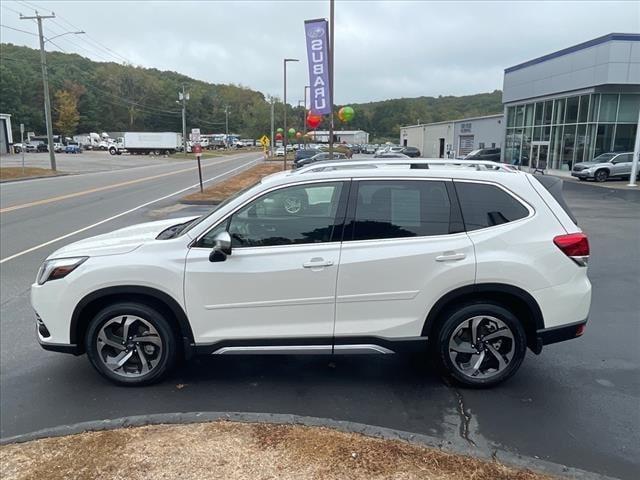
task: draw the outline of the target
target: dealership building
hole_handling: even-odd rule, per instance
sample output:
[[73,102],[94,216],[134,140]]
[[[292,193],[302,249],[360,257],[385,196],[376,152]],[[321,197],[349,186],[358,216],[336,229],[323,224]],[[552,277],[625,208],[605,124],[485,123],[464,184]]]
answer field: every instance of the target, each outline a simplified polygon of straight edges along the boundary
[[[369,133],[361,130],[336,130],[334,133],[334,141],[339,143],[360,145],[369,143]],[[314,141],[320,143],[329,143],[329,131],[319,130],[313,130],[308,133],[309,137]]]
[[517,165],[535,167],[539,165],[558,170],[571,170],[573,163],[589,160],[602,153],[616,151],[633,151],[640,106],[640,34],[619,34],[613,33],[504,69],[503,102],[506,121],[503,161]]
[[450,158],[463,157],[473,150],[481,148],[500,148],[504,137],[503,114],[461,119],[449,121],[400,127],[400,145],[416,147],[420,150],[422,156],[428,158]]
[[543,166],[550,169],[570,171],[574,163],[591,159],[602,153],[616,151],[633,151],[640,107],[640,34],[627,34],[613,33],[507,68],[504,72],[503,91],[504,115],[404,127],[400,131],[400,144],[414,146],[420,149],[424,157],[443,157],[451,150],[456,157],[462,157],[472,148],[502,147],[502,161],[525,167]]

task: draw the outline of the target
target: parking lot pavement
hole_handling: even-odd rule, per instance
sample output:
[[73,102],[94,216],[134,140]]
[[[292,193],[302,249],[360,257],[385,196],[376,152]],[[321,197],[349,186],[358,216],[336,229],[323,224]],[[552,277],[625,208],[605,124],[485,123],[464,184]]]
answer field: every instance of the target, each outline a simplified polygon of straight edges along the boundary
[[[124,169],[157,165],[180,161],[181,157],[173,158],[151,155],[111,155],[106,151],[83,151],[82,153],[74,154],[56,153],[57,170],[63,173],[85,173]],[[24,153],[25,167],[50,168],[49,153]],[[22,166],[22,154],[17,154],[0,156],[0,167],[15,167]],[[193,160],[191,154],[188,159]]]
[[[2,265],[2,286],[11,281],[11,289],[3,288],[0,315],[1,339],[0,386],[0,436],[6,437],[47,427],[84,421],[154,413],[204,411],[264,412],[305,415],[358,422],[441,437],[444,442],[494,447],[624,479],[635,479],[640,468],[640,374],[640,349],[636,346],[640,337],[640,252],[636,246],[640,235],[640,192],[616,190],[569,182],[565,184],[566,198],[590,240],[592,251],[589,273],[593,286],[593,303],[587,331],[582,338],[546,347],[539,357],[529,352],[520,371],[512,379],[492,390],[466,390],[444,383],[431,367],[401,356],[300,356],[200,357],[182,364],[164,383],[144,388],[117,388],[94,372],[86,358],[45,352],[36,345],[31,308],[28,302],[28,288],[44,252],[25,256]],[[140,210],[94,230],[91,234],[142,221],[202,213],[208,208],[177,205],[173,199]],[[120,190],[117,195],[121,202],[127,198]]]

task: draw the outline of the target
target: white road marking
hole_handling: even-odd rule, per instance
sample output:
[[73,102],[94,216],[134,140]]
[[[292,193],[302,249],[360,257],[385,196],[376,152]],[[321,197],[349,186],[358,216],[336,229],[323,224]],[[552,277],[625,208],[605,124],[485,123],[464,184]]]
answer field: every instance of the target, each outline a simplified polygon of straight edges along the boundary
[[[123,216],[153,204],[164,200],[189,190],[199,186],[199,182],[190,186],[156,199],[150,201],[92,224],[71,232],[17,253],[0,260],[0,264],[4,263],[52,244],[96,227]],[[222,177],[260,161],[262,157],[243,164],[233,169],[203,181],[203,184],[208,183]]]

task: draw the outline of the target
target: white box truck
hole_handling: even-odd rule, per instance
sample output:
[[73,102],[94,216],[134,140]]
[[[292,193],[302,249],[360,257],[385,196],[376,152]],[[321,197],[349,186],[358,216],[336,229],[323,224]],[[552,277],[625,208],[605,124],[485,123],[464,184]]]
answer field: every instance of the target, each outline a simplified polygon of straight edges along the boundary
[[133,154],[148,154],[153,153],[158,155],[174,153],[180,149],[182,145],[182,138],[181,134],[174,132],[124,132],[123,137],[119,137],[116,142],[109,146],[109,153],[112,155],[120,154],[126,152]]

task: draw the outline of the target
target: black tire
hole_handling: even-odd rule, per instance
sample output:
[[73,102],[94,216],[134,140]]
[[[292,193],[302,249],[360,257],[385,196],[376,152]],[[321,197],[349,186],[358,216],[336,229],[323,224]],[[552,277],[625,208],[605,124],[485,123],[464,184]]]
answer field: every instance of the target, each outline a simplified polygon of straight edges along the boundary
[[579,177],[577,178],[581,181],[586,181],[586,178],[584,177]]
[[[508,379],[518,370],[525,356],[527,347],[526,336],[523,326],[516,316],[503,306],[490,303],[474,303],[459,308],[446,313],[442,323],[435,336],[436,343],[431,350],[440,369],[458,383],[464,386],[474,388],[485,388],[492,387]],[[499,320],[510,330],[513,340],[505,340],[505,346],[511,345],[513,356],[503,370],[484,378],[475,378],[462,373],[451,358],[449,346],[452,336],[460,326],[474,317],[480,316],[492,317]],[[497,343],[493,342],[494,348]]]
[[[107,379],[117,384],[127,386],[140,386],[154,383],[162,379],[175,364],[177,353],[176,335],[165,315],[153,308],[144,304],[131,302],[119,302],[108,306],[99,312],[90,322],[85,337],[85,348],[90,361],[94,368]],[[162,344],[162,349],[157,364],[149,370],[146,374],[133,377],[129,377],[115,373],[107,367],[98,352],[97,337],[106,321],[119,317],[134,316],[143,319],[155,328]]]
[[109,149],[109,154],[111,155],[115,155],[116,153],[116,149],[112,148],[113,149]]
[[595,181],[601,183],[601,182],[605,182],[608,178],[609,176],[609,172],[605,169],[600,169],[602,170],[597,170],[594,175],[594,177]]

